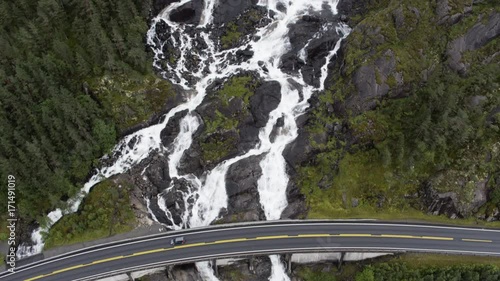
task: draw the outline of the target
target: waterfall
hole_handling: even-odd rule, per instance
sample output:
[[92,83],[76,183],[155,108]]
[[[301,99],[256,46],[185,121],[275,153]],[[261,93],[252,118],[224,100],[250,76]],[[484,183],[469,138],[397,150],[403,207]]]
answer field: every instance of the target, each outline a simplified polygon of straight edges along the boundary
[[[183,179],[190,184],[190,188],[183,193],[184,207],[181,223],[168,226],[175,229],[208,225],[218,218],[222,209],[227,208],[228,202],[225,179],[227,171],[231,165],[250,156],[263,155],[260,165],[262,174],[257,183],[261,206],[267,220],[277,220],[288,205],[286,191],[289,182],[283,152],[287,145],[294,141],[298,134],[296,119],[306,111],[309,105],[308,100],[314,92],[322,91],[327,77],[328,65],[339,49],[341,41],[346,38],[351,29],[343,23],[336,26],[325,25],[322,30],[315,34],[296,55],[305,62],[307,56],[306,48],[313,38],[318,38],[325,30],[335,29],[340,38],[326,56],[319,79],[319,87],[315,87],[305,82],[302,74],[289,74],[280,69],[280,63],[282,56],[291,50],[289,35],[290,26],[296,23],[302,16],[327,9],[333,15],[337,14],[338,0],[301,0],[281,2],[277,0],[260,0],[258,4],[273,12],[274,16],[267,25],[256,30],[254,40],[230,50],[219,50],[210,33],[213,19],[213,11],[217,4],[215,0],[205,0],[199,26],[177,23],[170,20],[168,15],[191,0],[184,0],[171,4],[152,20],[152,24],[147,34],[147,42],[154,54],[153,66],[167,79],[192,94],[186,98],[185,102],[172,109],[160,119],[161,123],[145,128],[123,138],[113,149],[112,155],[115,160],[112,165],[101,168],[84,186],[78,196],[72,199],[67,210],[57,209],[48,215],[47,223],[33,233],[34,247],[20,247],[18,257],[40,252],[43,246],[41,232],[46,231],[65,214],[77,211],[82,199],[92,186],[104,179],[125,172],[146,158],[153,152],[157,152],[168,160],[169,174],[171,178]],[[281,101],[269,115],[268,123],[259,130],[259,143],[246,153],[221,162],[201,177],[191,174],[181,174],[178,169],[183,154],[192,144],[194,134],[198,129],[202,121],[194,111],[204,100],[208,88],[214,81],[228,78],[241,71],[252,71],[267,81],[277,81],[281,87]],[[169,147],[164,147],[161,142],[160,133],[175,114],[187,110],[187,114],[179,121],[180,132]],[[278,255],[270,256],[272,267],[272,273],[269,280],[276,281],[290,280]],[[227,56],[250,47],[255,53],[248,61],[240,63],[230,61]],[[198,270],[205,280],[217,280],[208,262],[197,263]],[[179,51],[180,55],[175,62],[161,63],[169,59],[164,52],[166,44]],[[156,202],[168,218],[173,218],[165,204],[164,193],[159,195]],[[168,38],[163,38],[157,28],[160,23],[170,30]],[[198,62],[196,66],[188,67],[188,56],[196,57]],[[201,50],[194,48],[194,43],[202,40],[207,46]],[[283,118],[283,125],[275,129],[278,118]],[[155,221],[157,217],[151,212],[149,198],[146,205]],[[285,9],[277,9],[278,5],[282,5]],[[300,91],[293,85],[300,85]],[[167,190],[173,187],[173,182]]]

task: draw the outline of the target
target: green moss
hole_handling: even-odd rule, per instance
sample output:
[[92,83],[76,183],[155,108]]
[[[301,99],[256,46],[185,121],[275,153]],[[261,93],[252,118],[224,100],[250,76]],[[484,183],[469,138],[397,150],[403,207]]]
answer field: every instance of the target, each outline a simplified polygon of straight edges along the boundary
[[397,85],[397,81],[394,75],[390,75],[387,79],[386,81],[387,85],[391,88],[389,89],[394,89]]
[[133,77],[113,76],[106,76],[92,82],[91,85],[92,90],[108,111],[116,123],[119,133],[133,126],[146,121],[153,115],[160,112],[169,99],[173,99],[175,94],[169,82],[159,78],[152,74],[144,76]]
[[89,194],[82,203],[80,210],[76,213],[66,215],[51,228],[49,233],[45,234],[45,250],[53,247],[94,240],[110,236],[119,233],[130,231],[135,225],[135,217],[130,205],[129,197],[128,193],[132,187],[126,183],[117,184],[110,180],[105,181],[93,187]]
[[231,151],[233,151],[237,144],[236,136],[229,134],[224,135],[220,134],[215,134],[201,141],[200,144],[201,147],[203,160],[210,163],[216,163],[225,157],[228,156]]
[[223,115],[219,110],[215,110],[215,118],[210,120],[210,119],[205,122],[206,126],[205,133],[207,134],[211,134],[219,130],[235,130],[238,125],[238,120],[236,119],[228,118]]
[[248,76],[233,76],[225,83],[223,87],[218,93],[218,95],[222,102],[224,106],[228,106],[231,99],[236,97],[240,98],[244,101],[245,105],[249,105],[249,98],[253,95],[256,85],[252,77]]
[[235,23],[231,22],[227,24],[227,27],[224,34],[221,38],[221,41],[223,49],[227,49],[235,45],[241,37],[242,33],[238,31],[238,27]]

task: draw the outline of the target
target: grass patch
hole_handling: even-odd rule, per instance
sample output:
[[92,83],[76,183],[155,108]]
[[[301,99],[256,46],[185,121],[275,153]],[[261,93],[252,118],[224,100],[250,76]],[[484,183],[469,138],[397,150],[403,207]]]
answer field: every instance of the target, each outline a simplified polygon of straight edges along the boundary
[[106,180],[92,188],[92,190],[82,203],[80,210],[76,213],[66,215],[51,228],[49,233],[45,234],[45,249],[104,238],[112,235],[129,231],[133,229],[135,225],[135,217],[130,205],[128,194],[131,187],[126,184],[118,184],[110,180]]

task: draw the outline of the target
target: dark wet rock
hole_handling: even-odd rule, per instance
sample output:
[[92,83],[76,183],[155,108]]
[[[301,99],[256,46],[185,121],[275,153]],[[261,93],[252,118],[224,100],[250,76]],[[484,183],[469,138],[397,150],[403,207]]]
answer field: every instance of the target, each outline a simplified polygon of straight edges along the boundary
[[143,190],[150,196],[155,196],[160,193],[167,188],[170,184],[171,179],[169,175],[168,159],[164,157],[156,157],[150,164],[146,170],[144,174],[151,184],[153,188],[151,189]]
[[305,64],[304,64],[303,60],[299,58],[296,54],[290,53],[286,53],[288,54],[283,55],[280,62],[280,69],[281,69],[287,73],[294,73],[301,69]]
[[274,143],[275,139],[280,131],[280,129],[284,126],[285,120],[285,116],[284,115],[280,117],[276,120],[276,121],[274,125],[270,135],[270,139],[271,143]]
[[264,81],[262,85],[255,90],[255,94],[250,98],[250,110],[254,118],[256,127],[262,127],[266,125],[268,118],[269,113],[277,107],[280,102],[281,98],[281,87],[278,81]]
[[174,116],[170,118],[165,127],[161,132],[160,135],[161,140],[164,147],[169,147],[173,142],[179,133],[180,131],[180,122],[183,117],[188,113],[188,110],[184,110],[175,114]]
[[493,13],[488,19],[486,24],[479,22],[470,29],[469,29],[465,35],[458,38],[449,43],[447,48],[448,64],[449,67],[460,74],[464,75],[467,71],[467,66],[462,61],[462,52],[476,50],[484,46],[500,35],[500,13]]
[[277,10],[283,13],[286,13],[286,9],[287,10],[283,3],[282,2],[278,2],[276,5],[276,10]]
[[228,197],[228,205],[227,212],[224,217],[220,222],[250,221],[265,220],[265,217],[262,209],[260,205],[260,199],[257,187],[257,182],[262,175],[262,171],[259,164],[263,157],[262,154],[258,156],[252,156],[239,161],[231,165],[228,170],[226,176],[226,189]]
[[299,188],[292,179],[288,183],[286,192],[288,204],[286,208],[283,211],[280,219],[304,219],[307,214],[307,207],[305,201],[305,196],[301,192]]
[[258,2],[254,0],[218,0],[213,12],[214,16],[214,23],[219,24],[228,23],[234,20],[246,10]]
[[239,132],[240,142],[238,148],[241,151],[248,151],[256,146],[259,142],[259,128],[256,127],[252,124],[243,124],[238,128]]
[[289,165],[294,168],[298,168],[299,164],[304,162],[312,156],[312,151],[313,151],[312,147],[310,143],[310,139],[308,131],[300,127],[299,128],[299,134],[296,139],[287,146],[283,152],[283,156]]
[[153,16],[155,16],[159,14],[162,10],[171,4],[176,2],[180,2],[180,0],[154,0],[153,3],[152,11],[151,11]]
[[236,51],[236,55],[238,58],[237,60],[240,62],[249,60],[249,59],[253,57],[254,53],[251,49],[249,45],[246,49],[242,50],[240,50]]
[[[271,273],[271,263],[268,256],[258,256],[251,259],[247,259],[236,262],[226,266],[220,266],[218,270],[219,274],[218,278],[222,281],[233,281],[237,280],[254,281],[259,281],[268,280]],[[239,272],[237,276],[241,277],[241,279],[234,279],[235,272]],[[250,270],[251,267],[254,270]]]
[[279,118],[278,118],[276,122],[276,127],[283,127],[284,125],[284,116],[283,116]]
[[198,281],[203,279],[199,273],[195,265],[193,264],[186,264],[182,265],[174,265],[170,273],[171,279],[165,279],[165,281],[167,280],[184,281]]
[[326,57],[335,46],[338,40],[341,38],[342,34],[337,34],[337,31],[332,26],[318,38],[312,39],[309,43],[306,49],[307,58],[306,65],[301,69],[303,77],[305,82],[316,87],[319,87],[322,66],[326,63]]
[[[174,223],[177,225],[181,225],[183,221],[182,222],[182,217],[185,209],[188,213],[191,207],[192,206],[186,206],[184,199],[187,195],[192,193],[194,189],[191,185],[186,179],[182,178],[174,178],[172,181],[172,187],[159,194],[158,197],[162,197],[165,201],[165,205],[167,209],[171,214],[171,218],[167,217],[167,221],[162,221],[157,217],[159,221],[168,225]],[[157,213],[155,211],[155,216]]]
[[175,22],[193,24],[197,25],[199,22],[202,15],[203,9],[203,0],[193,0],[179,7],[173,11],[170,15],[170,20]]
[[204,170],[205,163],[203,161],[203,157],[200,146],[198,142],[194,141],[190,147],[184,152],[179,163],[178,170],[180,174],[193,174],[199,177],[203,174]]

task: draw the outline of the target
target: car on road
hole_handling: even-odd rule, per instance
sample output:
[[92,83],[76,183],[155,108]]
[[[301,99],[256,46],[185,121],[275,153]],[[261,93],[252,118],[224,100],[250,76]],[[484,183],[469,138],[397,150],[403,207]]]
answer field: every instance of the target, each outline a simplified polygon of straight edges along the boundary
[[170,243],[172,245],[182,245],[186,243],[186,239],[185,241],[184,237],[177,237],[173,239],[172,239]]

